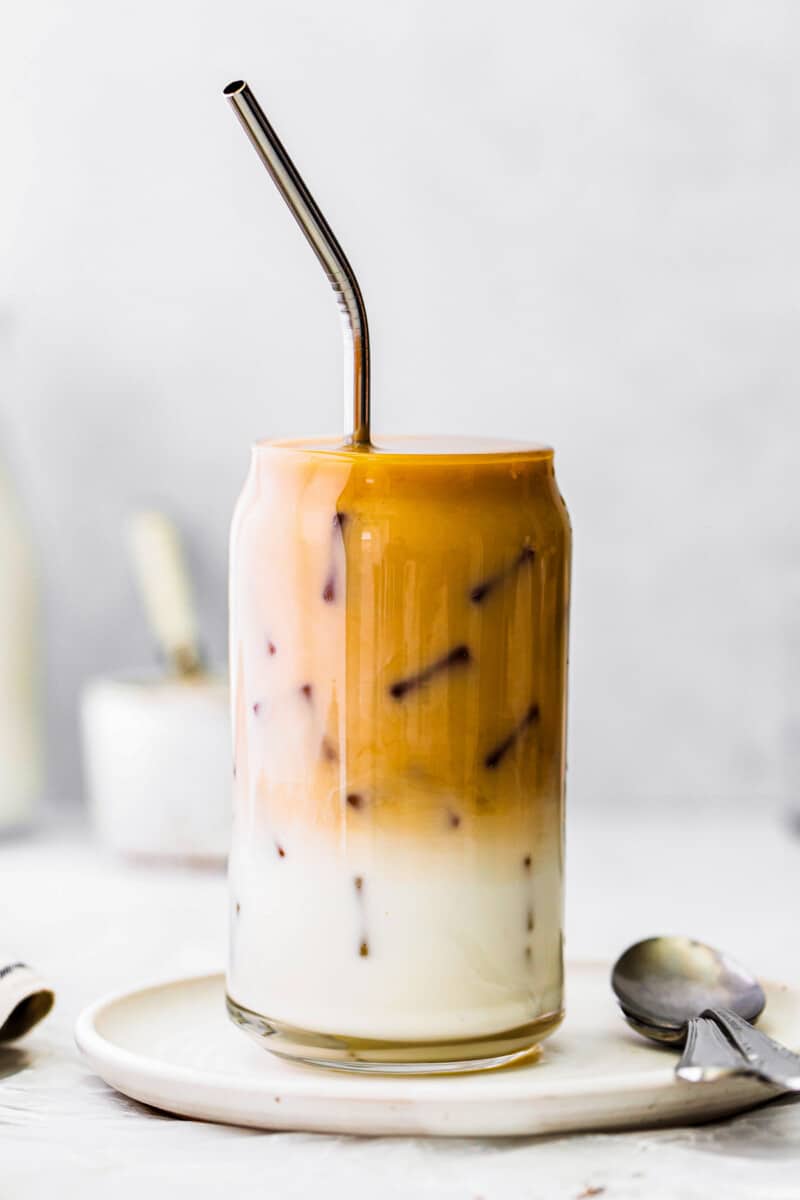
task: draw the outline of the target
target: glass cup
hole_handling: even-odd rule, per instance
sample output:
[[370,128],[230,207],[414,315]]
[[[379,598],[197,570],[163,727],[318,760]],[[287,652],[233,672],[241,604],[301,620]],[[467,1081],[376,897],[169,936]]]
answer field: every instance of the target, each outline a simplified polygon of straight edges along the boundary
[[555,481],[552,449],[481,441],[386,438],[378,449],[343,446],[332,439],[259,443],[234,517],[231,553],[231,657],[235,793],[230,875],[231,919],[228,1006],[233,1019],[279,1055],[353,1070],[442,1071],[496,1065],[530,1049],[557,1027],[563,1017],[562,916],[567,635],[571,536],[568,517]]

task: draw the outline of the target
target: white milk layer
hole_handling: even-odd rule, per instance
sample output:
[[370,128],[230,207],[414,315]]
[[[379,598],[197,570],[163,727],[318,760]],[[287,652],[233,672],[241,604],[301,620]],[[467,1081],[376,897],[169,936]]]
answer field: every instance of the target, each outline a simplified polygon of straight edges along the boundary
[[251,830],[249,837],[235,839],[231,866],[231,953],[227,990],[236,1003],[272,1020],[317,1033],[390,1040],[447,1040],[505,1032],[562,1009],[561,872],[556,845],[525,860],[513,842],[480,846],[471,841],[458,851],[428,844],[423,838],[364,838],[326,847],[323,840],[284,845]]

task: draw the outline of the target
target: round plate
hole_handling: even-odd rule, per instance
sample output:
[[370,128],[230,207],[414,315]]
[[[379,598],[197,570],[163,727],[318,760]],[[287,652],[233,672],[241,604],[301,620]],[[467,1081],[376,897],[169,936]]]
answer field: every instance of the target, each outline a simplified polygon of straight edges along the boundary
[[[776,1092],[755,1080],[737,1077],[700,1085],[675,1080],[676,1053],[647,1043],[627,1028],[610,992],[608,965],[572,964],[567,971],[567,1019],[561,1030],[544,1044],[540,1059],[501,1069],[472,1074],[430,1077],[344,1074],[286,1062],[257,1046],[232,1025],[225,1013],[224,978],[221,974],[175,980],[104,998],[85,1010],[76,1024],[76,1041],[94,1070],[111,1086],[137,1100],[182,1116],[261,1128],[378,1135],[528,1135],[568,1131],[695,1123],[730,1114],[771,1098]],[[766,983],[767,1009],[758,1026],[793,1049],[800,1049],[800,990]]]

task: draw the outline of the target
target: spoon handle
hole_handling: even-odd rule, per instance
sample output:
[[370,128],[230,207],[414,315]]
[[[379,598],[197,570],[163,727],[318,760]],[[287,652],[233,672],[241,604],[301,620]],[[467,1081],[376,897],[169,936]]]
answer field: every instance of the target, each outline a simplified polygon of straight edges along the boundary
[[676,1077],[689,1082],[712,1082],[725,1076],[755,1074],[754,1069],[745,1057],[728,1039],[716,1023],[705,1015],[698,1018],[691,1018],[687,1023],[686,1041],[683,1053],[675,1069]]
[[729,1008],[706,1010],[702,1017],[712,1017],[748,1061],[753,1071],[761,1078],[785,1090],[796,1092],[800,1091],[800,1056],[775,1041],[743,1019]]

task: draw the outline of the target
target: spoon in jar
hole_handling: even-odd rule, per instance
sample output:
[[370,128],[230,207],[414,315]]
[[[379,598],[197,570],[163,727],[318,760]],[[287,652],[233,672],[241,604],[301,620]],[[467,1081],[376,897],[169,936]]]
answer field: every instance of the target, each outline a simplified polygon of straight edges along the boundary
[[767,1000],[756,977],[721,952],[690,938],[658,937],[644,940],[627,949],[613,966],[611,984],[627,1022],[640,1034],[655,1041],[685,1047],[675,1072],[681,1079],[703,1083],[726,1075],[751,1074],[785,1090],[800,1091],[800,1057],[753,1028]]

